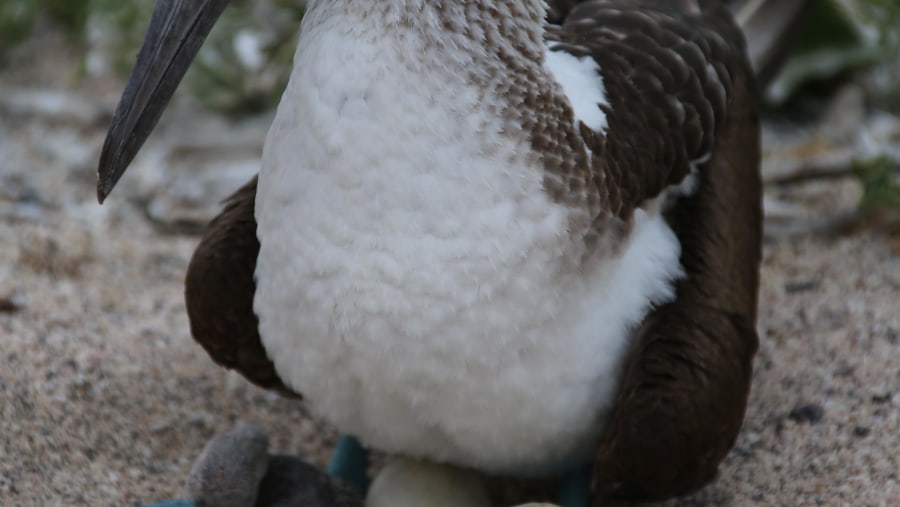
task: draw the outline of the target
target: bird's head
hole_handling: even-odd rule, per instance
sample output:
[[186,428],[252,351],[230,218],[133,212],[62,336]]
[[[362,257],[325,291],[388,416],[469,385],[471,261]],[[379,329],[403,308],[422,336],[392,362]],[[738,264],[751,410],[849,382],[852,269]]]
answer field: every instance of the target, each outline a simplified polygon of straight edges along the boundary
[[122,97],[114,114],[99,160],[97,190],[98,200],[102,203],[112,190],[156,125],[173,94],[205,39],[230,0],[157,0],[148,30]]

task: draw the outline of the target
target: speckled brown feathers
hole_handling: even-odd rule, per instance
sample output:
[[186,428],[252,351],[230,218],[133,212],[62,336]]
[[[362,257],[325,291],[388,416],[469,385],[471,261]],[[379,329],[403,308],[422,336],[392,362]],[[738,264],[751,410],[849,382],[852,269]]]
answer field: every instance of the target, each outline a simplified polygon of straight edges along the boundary
[[676,300],[654,311],[646,320],[629,359],[613,416],[596,453],[594,484],[597,501],[609,495],[637,499],[660,499],[689,493],[710,481],[734,442],[742,422],[750,384],[752,361],[758,342],[755,327],[761,236],[761,186],[759,174],[759,133],[755,85],[745,54],[742,34],[716,2],[644,2],[640,10],[632,8],[636,2],[588,1],[574,7],[550,37],[563,42],[562,49],[578,55],[590,55],[599,63],[610,100],[608,137],[595,139],[596,181],[609,190],[609,203],[617,214],[626,216],[645,199],[658,195],[666,186],[680,182],[695,164],[700,181],[695,195],[677,200],[666,215],[682,246],[681,262],[688,276],[678,283]]
[[737,71],[733,85],[733,99],[709,161],[701,166],[699,189],[694,196],[680,199],[667,216],[682,245],[681,262],[688,276],[677,284],[676,300],[654,311],[644,324],[631,355],[611,422],[596,453],[595,485],[598,496],[613,495],[637,499],[659,499],[691,493],[714,478],[718,465],[730,450],[741,427],[750,386],[753,359],[758,343],[755,326],[761,250],[761,183],[759,175],[759,131],[752,77]]
[[194,253],[188,268],[185,284],[185,299],[193,337],[208,353],[217,364],[237,371],[250,381],[261,387],[278,391],[289,396],[298,396],[283,385],[262,345],[259,335],[257,318],[253,311],[255,288],[254,273],[260,245],[257,239],[254,211],[257,181],[255,177],[227,199],[224,210],[209,224],[207,231]]
[[[711,152],[718,128],[723,122],[729,104],[735,66],[743,65],[743,41],[739,30],[719,7],[700,15],[683,13],[694,11],[686,5],[679,9],[674,2],[643,2],[638,10],[636,2],[596,0],[578,3],[562,18],[560,26],[549,25],[547,36],[555,50],[568,52],[579,57],[590,57],[599,65],[610,107],[603,106],[609,124],[606,137],[597,135],[581,124],[580,134],[593,154],[590,167],[580,166],[572,156],[565,162],[548,164],[547,190],[562,200],[573,194],[572,182],[585,180],[573,173],[588,171],[589,192],[599,195],[601,209],[592,211],[592,220],[596,222],[601,212],[626,220],[643,201],[659,196],[668,186],[680,183],[690,172],[692,163],[704,160]],[[559,138],[558,131],[549,131],[544,136]],[[542,148],[555,143],[537,139]],[[696,2],[681,2],[697,8]]]

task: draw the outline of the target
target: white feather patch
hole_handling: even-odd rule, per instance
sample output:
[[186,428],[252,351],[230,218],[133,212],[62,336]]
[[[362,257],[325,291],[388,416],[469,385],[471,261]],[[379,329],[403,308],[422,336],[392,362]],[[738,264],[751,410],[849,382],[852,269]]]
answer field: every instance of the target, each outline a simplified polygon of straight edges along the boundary
[[607,117],[599,105],[610,106],[605,93],[605,88],[598,64],[589,56],[579,58],[567,52],[549,47],[545,54],[545,66],[561,86],[573,109],[576,120],[581,122],[593,130],[604,133],[608,127]]
[[[583,263],[583,241],[568,233],[571,209],[550,200],[543,188],[544,167],[534,163],[528,139],[508,136],[496,111],[501,107],[466,80],[468,56],[484,50],[476,40],[471,48],[441,48],[405,31],[387,38],[360,20],[348,19],[350,28],[330,26],[312,10],[305,21],[291,79],[266,142],[256,204],[260,248],[254,304],[264,345],[284,383],[303,394],[312,411],[372,446],[385,451],[501,472],[543,471],[589,457],[612,407],[630,337],[652,306],[673,298],[672,281],[681,275],[678,240],[659,214],[637,211],[631,237],[616,255],[600,251]],[[557,53],[548,64],[571,99],[578,119],[592,128],[605,129],[606,119],[598,105],[606,102],[600,77],[593,62]],[[358,10],[357,4],[344,3],[348,17]]]

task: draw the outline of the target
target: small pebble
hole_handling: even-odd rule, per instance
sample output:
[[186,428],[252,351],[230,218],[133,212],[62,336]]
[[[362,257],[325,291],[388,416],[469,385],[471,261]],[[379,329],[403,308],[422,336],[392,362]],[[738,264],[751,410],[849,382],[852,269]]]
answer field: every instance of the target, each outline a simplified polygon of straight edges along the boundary
[[366,507],[491,507],[484,482],[476,473],[451,466],[398,458],[388,464],[372,482],[366,502]]
[[15,301],[12,296],[4,296],[0,298],[0,313],[5,313],[10,314],[19,312],[23,307]]
[[198,507],[252,507],[256,504],[258,488],[266,472],[268,464],[268,436],[257,426],[248,425],[215,437],[209,441],[191,469],[186,485],[188,495]]
[[791,411],[788,417],[792,420],[799,423],[807,423],[814,424],[820,421],[824,415],[824,409],[821,405],[815,404],[804,404],[796,407]]
[[855,437],[863,438],[867,436],[871,433],[871,429],[867,427],[863,426],[856,426],[853,432]]
[[891,401],[893,397],[893,392],[887,392],[880,394],[872,395],[871,399],[872,403],[881,404],[887,403]]
[[888,328],[885,337],[889,343],[894,344],[900,343],[900,332],[892,328]]
[[798,280],[785,282],[784,287],[786,293],[790,294],[811,291],[817,289],[820,285],[820,281],[813,279],[811,280]]

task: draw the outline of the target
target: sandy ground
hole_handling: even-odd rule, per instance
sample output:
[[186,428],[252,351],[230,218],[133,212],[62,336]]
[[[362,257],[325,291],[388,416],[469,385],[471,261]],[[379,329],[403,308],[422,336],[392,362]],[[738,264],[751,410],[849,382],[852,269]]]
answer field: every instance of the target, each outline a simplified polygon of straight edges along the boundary
[[[309,419],[301,405],[264,392],[215,367],[189,336],[182,296],[182,279],[197,235],[178,235],[148,219],[139,185],[126,186],[102,209],[93,200],[93,166],[113,97],[99,86],[48,112],[6,102],[0,105],[0,401],[0,506],[136,505],[180,496],[190,464],[210,437],[243,421],[256,423],[269,432],[274,451],[296,453],[323,464],[333,433]],[[736,447],[722,467],[719,480],[695,496],[668,505],[743,506],[900,506],[900,242],[897,234],[874,223],[841,235],[794,235],[767,242],[762,270],[760,325],[762,342],[745,426]],[[854,191],[841,181],[817,185],[815,195],[820,207],[855,201]],[[27,91],[28,78],[6,76],[0,85]],[[790,201],[807,199],[808,187],[777,196]],[[149,157],[137,165],[153,165],[152,146]],[[96,103],[99,113],[83,106]]]

